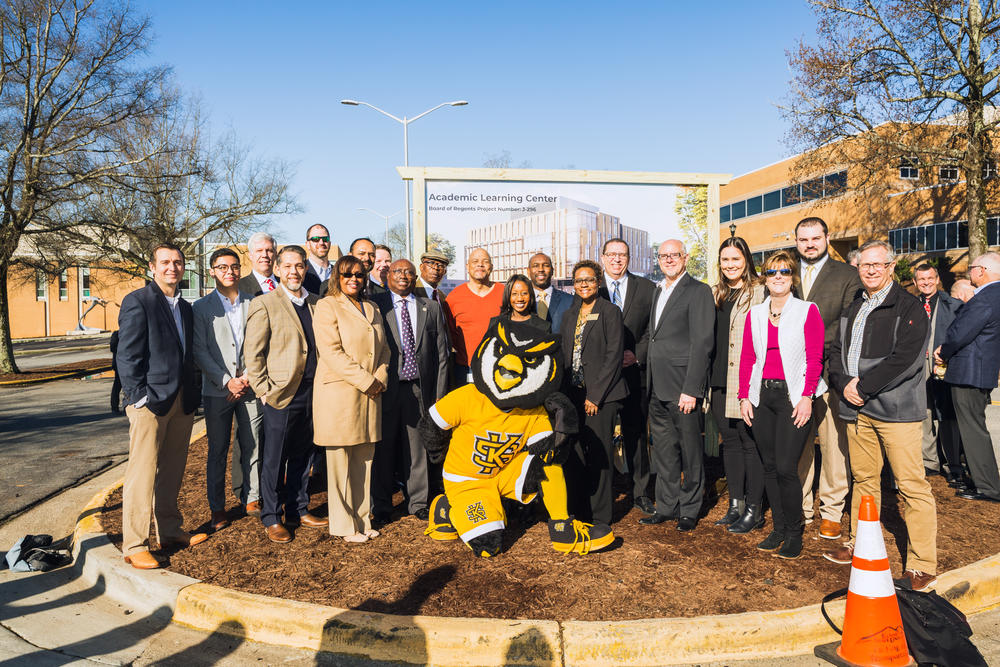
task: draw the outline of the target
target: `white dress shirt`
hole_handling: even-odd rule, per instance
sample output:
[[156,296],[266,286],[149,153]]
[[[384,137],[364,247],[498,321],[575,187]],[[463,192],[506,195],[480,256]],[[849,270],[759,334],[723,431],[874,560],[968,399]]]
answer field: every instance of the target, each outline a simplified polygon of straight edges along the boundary
[[314,271],[319,278],[321,282],[329,279],[333,268],[333,264],[328,262],[326,267],[324,268],[309,258],[308,261]]
[[401,316],[401,307],[400,302],[405,302],[409,315],[411,325],[411,329],[416,339],[416,323],[417,325],[416,301],[415,297],[412,293],[405,297],[400,296],[394,292],[390,292],[392,296],[393,309],[395,314],[399,332],[402,337],[404,334],[403,324]]
[[304,287],[300,287],[301,296],[299,297],[295,296],[284,284],[281,284],[281,288],[288,297],[295,305],[300,307],[304,305],[309,292]]
[[662,295],[657,300],[655,307],[654,320],[654,329],[657,325],[662,314],[666,303],[669,299],[674,289],[686,273],[684,270],[668,287],[664,278],[656,286],[662,291]]
[[276,287],[280,282],[277,276],[273,274],[269,277],[259,273],[255,270],[252,270],[252,274],[258,282],[263,293],[267,293],[273,290],[267,286],[266,281],[269,279],[273,280]]
[[981,291],[987,287],[995,284],[1000,283],[1000,281],[991,281],[989,282],[984,284],[978,287],[973,290],[974,294],[978,294]]
[[609,300],[613,300],[615,282],[618,283],[622,306],[623,311],[626,300],[628,283],[628,272],[626,271],[621,278],[615,279],[610,276],[606,271],[604,274],[604,283],[608,291]]
[[244,333],[244,325],[241,305],[238,296],[235,303],[230,301],[227,297],[217,290],[216,292],[223,305],[224,312],[231,329],[237,349],[242,348]]
[[554,292],[554,287],[550,285],[547,289],[541,290],[533,286],[534,291],[537,302],[542,300],[542,295],[546,295],[544,301],[547,305],[551,305],[553,292]]
[[827,253],[820,259],[811,265],[805,261],[800,261],[800,283],[803,287],[803,292],[802,296],[803,300],[808,296],[805,292],[804,287],[806,283],[806,271],[809,266],[813,267],[811,276],[810,291],[815,282],[816,278],[828,259],[829,259],[829,254]]

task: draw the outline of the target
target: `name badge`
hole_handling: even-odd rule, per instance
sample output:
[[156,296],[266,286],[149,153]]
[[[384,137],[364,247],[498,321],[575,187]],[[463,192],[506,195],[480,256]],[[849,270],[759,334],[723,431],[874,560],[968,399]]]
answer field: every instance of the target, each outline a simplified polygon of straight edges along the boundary
[[599,313],[591,313],[586,316],[586,321],[595,321],[599,319]]

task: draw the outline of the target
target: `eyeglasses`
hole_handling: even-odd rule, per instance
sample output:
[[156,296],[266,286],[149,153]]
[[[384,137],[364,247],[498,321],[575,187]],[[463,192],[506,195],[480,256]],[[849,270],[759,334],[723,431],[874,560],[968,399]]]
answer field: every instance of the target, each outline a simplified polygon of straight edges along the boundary
[[408,269],[397,269],[389,271],[394,275],[399,276],[408,276],[412,277],[415,276],[415,271]]
[[768,269],[764,271],[765,276],[770,277],[777,275],[786,276],[792,276],[792,269],[788,268],[782,268],[780,269]]
[[429,267],[441,270],[447,269],[447,264],[434,260],[425,260],[421,263]]
[[681,258],[683,255],[683,253],[677,252],[673,252],[671,253],[658,253],[657,256],[660,259],[676,260]]
[[630,256],[628,253],[616,252],[605,252],[604,256],[611,259],[626,259]]
[[234,274],[239,273],[241,268],[239,264],[227,265],[220,264],[213,267],[213,271],[214,270],[224,274],[227,273],[232,273]]
[[986,267],[982,265],[971,265],[968,267],[969,271],[970,271],[977,268],[985,271]]
[[585,277],[583,278],[577,278],[573,280],[574,284],[596,284],[599,280],[595,277]]
[[314,236],[312,237],[308,237],[307,240],[314,243],[322,242],[326,243],[330,243],[330,236]]
[[893,262],[879,262],[877,263],[860,263],[858,266],[859,270],[864,271],[876,271],[881,272],[886,270]]
[[343,273],[340,274],[342,278],[349,278],[364,279],[367,275],[363,272],[355,272]]

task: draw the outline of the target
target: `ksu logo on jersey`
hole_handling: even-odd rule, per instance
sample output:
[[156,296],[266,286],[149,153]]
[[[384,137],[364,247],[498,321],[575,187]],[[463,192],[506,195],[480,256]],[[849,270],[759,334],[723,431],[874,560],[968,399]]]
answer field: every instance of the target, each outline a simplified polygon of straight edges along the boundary
[[480,473],[486,475],[493,475],[514,458],[521,448],[522,433],[503,433],[488,431],[486,437],[476,435],[472,455],[473,462],[480,467]]

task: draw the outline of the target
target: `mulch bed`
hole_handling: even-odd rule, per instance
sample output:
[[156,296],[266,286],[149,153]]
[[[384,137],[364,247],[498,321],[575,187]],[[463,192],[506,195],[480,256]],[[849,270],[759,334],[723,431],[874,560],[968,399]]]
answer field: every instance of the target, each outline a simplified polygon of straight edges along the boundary
[[37,381],[60,375],[77,371],[84,371],[111,368],[111,357],[100,359],[93,359],[51,366],[18,373],[0,373],[0,382],[11,381]]
[[[281,545],[268,541],[258,519],[231,512],[234,523],[197,547],[169,554],[169,569],[213,584],[241,591],[351,609],[387,613],[520,619],[613,620],[722,614],[791,608],[818,603],[824,595],[848,584],[850,568],[828,562],[820,555],[836,543],[818,537],[818,520],[806,528],[803,557],[795,561],[782,560],[754,548],[770,529],[737,536],[711,525],[725,512],[726,498],[714,505],[692,533],[679,533],[672,522],[646,527],[636,523],[641,515],[619,493],[613,529],[620,540],[612,549],[584,557],[560,554],[551,549],[544,521],[515,523],[509,527],[504,551],[494,559],[478,559],[460,542],[436,542],[423,535],[424,523],[405,515],[383,528],[381,537],[361,545],[349,545],[319,529],[297,529],[293,543]],[[941,476],[929,478],[937,499],[939,573],[966,565],[1000,551],[1000,531],[996,531],[996,505],[956,498]],[[206,439],[202,438],[191,447],[179,504],[190,530],[206,528],[209,514],[205,493]],[[899,576],[906,543],[901,500],[886,492],[881,513],[892,572]],[[101,520],[112,541],[121,548],[121,491],[110,497]],[[317,515],[325,515],[326,492],[319,490],[311,496]]]

